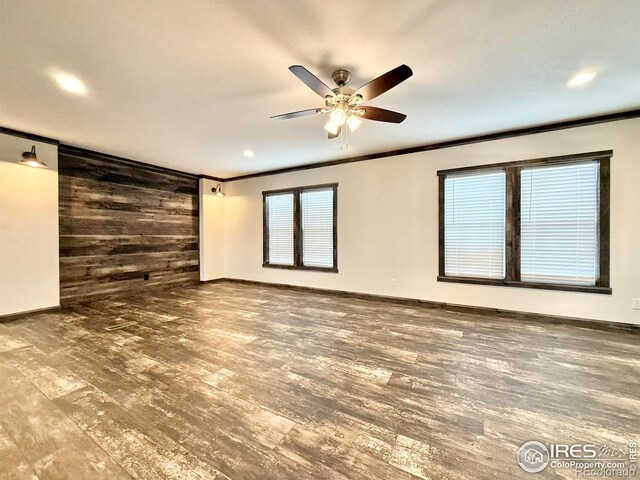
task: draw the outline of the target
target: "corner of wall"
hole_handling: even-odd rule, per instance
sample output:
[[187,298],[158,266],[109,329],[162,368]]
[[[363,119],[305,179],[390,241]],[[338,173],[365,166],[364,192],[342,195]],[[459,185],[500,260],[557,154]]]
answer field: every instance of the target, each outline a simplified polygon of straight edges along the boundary
[[199,200],[200,236],[199,240],[200,258],[200,280],[205,281],[223,278],[225,274],[224,257],[224,213],[225,197],[217,197],[211,190],[219,183],[202,177],[199,182]]
[[[59,280],[58,148],[55,144],[39,142],[26,138],[0,133],[0,316],[56,307],[60,303]],[[36,147],[38,158],[47,164],[48,169],[36,169],[18,165],[22,152],[29,151],[32,146]]]

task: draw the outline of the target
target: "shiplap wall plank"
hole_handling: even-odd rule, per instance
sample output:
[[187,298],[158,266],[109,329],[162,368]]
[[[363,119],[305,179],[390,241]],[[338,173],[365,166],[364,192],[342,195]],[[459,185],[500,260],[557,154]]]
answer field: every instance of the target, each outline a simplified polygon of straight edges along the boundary
[[[61,302],[65,304],[96,297],[111,296],[133,291],[199,281],[198,226],[198,179],[194,176],[109,158],[99,158],[61,150],[59,156],[60,268]],[[149,280],[144,280],[144,273],[149,273]]]

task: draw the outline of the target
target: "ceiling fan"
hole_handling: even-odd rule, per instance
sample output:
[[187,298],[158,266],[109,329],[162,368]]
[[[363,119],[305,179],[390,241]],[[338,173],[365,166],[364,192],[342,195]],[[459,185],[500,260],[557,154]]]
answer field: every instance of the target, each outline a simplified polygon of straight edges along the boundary
[[403,64],[371,81],[355,91],[346,85],[352,77],[349,71],[342,69],[336,70],[331,76],[337,87],[332,89],[301,65],[293,65],[288,69],[310,88],[325,100],[325,106],[321,108],[313,108],[274,116],[270,118],[277,119],[290,119],[309,115],[329,113],[329,120],[324,127],[328,132],[328,139],[337,138],[344,131],[346,135],[345,123],[351,132],[355,131],[360,125],[363,119],[394,123],[401,123],[407,116],[403,114],[380,108],[360,105],[384,93],[412,76],[411,68]]

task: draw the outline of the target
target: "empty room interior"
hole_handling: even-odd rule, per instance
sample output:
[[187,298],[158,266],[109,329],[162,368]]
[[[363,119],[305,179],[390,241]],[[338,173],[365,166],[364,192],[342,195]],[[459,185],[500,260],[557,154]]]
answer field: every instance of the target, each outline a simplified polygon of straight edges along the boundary
[[427,480],[636,478],[640,423],[640,0],[325,0],[0,0],[0,479],[62,480],[161,479]]

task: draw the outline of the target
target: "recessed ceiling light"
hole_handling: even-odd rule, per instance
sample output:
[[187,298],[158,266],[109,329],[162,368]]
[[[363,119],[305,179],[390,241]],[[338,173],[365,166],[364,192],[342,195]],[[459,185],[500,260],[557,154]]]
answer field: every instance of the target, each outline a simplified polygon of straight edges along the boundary
[[568,81],[567,84],[568,87],[576,87],[584,85],[592,81],[597,75],[597,73],[593,71],[584,71],[577,74]]
[[254,156],[254,152],[252,150],[248,149],[243,152],[244,156],[248,157],[252,157]]
[[69,74],[63,73],[55,73],[54,78],[59,87],[68,92],[79,95],[86,95],[86,88],[84,84],[81,80],[74,76]]

